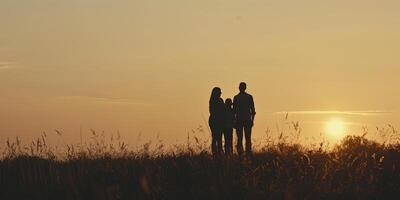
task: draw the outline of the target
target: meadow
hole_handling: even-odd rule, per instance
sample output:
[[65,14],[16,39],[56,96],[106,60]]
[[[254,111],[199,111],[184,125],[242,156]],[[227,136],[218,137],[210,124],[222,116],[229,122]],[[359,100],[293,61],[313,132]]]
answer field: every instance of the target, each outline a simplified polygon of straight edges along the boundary
[[383,142],[377,142],[367,138],[367,132],[354,136],[347,136],[338,144],[328,149],[323,141],[310,146],[301,145],[296,139],[301,132],[297,124],[293,122],[293,129],[288,134],[282,133],[275,138],[268,137],[258,146],[252,158],[234,156],[228,158],[224,156],[214,157],[210,155],[208,141],[193,137],[189,138],[186,144],[167,147],[161,142],[143,144],[139,149],[133,150],[118,137],[106,139],[93,131],[91,141],[84,144],[66,145],[62,151],[47,144],[45,134],[28,145],[23,145],[19,139],[8,140],[0,161],[0,199],[81,200],[87,199],[104,200],[131,199],[289,199],[397,199],[400,193],[400,146],[397,140],[397,132],[390,124],[383,132],[387,140]]

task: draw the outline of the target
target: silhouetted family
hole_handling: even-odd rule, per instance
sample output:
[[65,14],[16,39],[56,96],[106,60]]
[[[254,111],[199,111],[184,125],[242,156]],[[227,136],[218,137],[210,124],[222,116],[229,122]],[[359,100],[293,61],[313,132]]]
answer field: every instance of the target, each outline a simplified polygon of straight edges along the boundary
[[[253,97],[250,94],[246,93],[246,83],[242,82],[239,85],[239,94],[236,95],[233,100],[229,98],[224,101],[221,97],[222,93],[220,87],[214,87],[212,91],[209,103],[209,113],[210,111],[209,124],[212,135],[212,142],[211,147],[213,155],[221,155],[224,151],[227,156],[233,155],[233,129],[236,129],[237,139],[237,144],[236,146],[238,155],[243,155],[244,152],[243,147],[243,132],[245,137],[245,148],[247,156],[252,154],[251,133],[254,122],[255,114],[256,115]],[[223,150],[222,140],[223,136],[225,144]]]

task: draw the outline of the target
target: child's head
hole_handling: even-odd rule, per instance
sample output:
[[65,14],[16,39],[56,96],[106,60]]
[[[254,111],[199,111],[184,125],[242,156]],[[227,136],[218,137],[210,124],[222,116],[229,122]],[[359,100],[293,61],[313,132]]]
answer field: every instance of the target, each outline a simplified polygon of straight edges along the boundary
[[233,99],[228,98],[225,100],[225,105],[228,107],[232,107],[232,103],[233,105],[232,100]]

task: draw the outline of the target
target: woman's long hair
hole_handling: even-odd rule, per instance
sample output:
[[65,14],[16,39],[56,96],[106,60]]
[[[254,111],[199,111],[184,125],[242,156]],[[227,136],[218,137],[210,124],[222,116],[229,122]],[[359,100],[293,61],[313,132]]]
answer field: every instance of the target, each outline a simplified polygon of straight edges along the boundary
[[221,94],[221,89],[218,87],[214,87],[212,90],[209,103],[211,104],[212,102],[216,102],[220,96]]

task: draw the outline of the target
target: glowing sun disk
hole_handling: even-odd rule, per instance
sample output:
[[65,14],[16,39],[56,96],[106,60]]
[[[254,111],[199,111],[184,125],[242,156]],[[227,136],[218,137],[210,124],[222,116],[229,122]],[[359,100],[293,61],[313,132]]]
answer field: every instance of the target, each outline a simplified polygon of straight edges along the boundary
[[332,119],[326,123],[326,128],[325,126],[326,132],[330,137],[337,139],[341,139],[344,136],[346,129],[345,123],[342,120],[338,119]]

